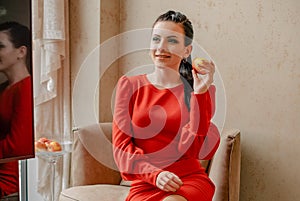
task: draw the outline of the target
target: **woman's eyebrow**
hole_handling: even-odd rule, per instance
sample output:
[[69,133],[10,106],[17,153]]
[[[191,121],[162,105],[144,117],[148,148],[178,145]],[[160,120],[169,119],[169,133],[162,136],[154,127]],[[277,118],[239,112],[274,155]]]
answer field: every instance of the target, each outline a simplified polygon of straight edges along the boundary
[[[176,35],[172,35],[165,37],[169,39],[170,38],[178,38],[178,36]],[[157,37],[161,37],[161,35],[157,34],[153,34],[153,36]]]
[[175,35],[172,35],[167,37],[168,38],[173,38],[173,37],[177,38],[179,37]]

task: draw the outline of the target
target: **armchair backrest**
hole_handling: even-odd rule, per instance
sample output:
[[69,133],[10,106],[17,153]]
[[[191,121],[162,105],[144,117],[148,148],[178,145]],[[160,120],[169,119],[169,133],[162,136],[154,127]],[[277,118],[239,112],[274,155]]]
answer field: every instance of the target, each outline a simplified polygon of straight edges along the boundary
[[120,184],[121,178],[120,174],[117,170],[117,167],[114,161],[112,153],[111,139],[112,127],[112,123],[107,123],[95,124],[81,128],[74,132],[74,141],[72,153],[71,168],[71,186],[75,186],[97,184],[101,183],[110,184]]

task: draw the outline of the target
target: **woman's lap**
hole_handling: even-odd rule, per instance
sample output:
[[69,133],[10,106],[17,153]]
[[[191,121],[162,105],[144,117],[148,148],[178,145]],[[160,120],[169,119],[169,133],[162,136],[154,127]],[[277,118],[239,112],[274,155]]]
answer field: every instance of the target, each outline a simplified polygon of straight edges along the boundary
[[201,176],[201,177],[193,175],[192,175],[187,178],[182,178],[184,185],[175,193],[182,196],[186,198],[187,200],[192,201],[199,201],[197,200],[206,201],[211,201],[215,190],[215,186],[214,185],[210,180],[209,178]]
[[204,174],[191,174],[193,175],[186,176],[182,178],[183,184],[179,190],[175,192],[166,192],[162,191],[150,184],[143,182],[139,182],[134,184],[131,188],[130,193],[126,201],[157,201],[162,200],[167,197],[174,194],[179,195],[185,198],[189,201],[199,201],[197,200],[206,201],[211,201],[215,190],[214,186],[210,179]]

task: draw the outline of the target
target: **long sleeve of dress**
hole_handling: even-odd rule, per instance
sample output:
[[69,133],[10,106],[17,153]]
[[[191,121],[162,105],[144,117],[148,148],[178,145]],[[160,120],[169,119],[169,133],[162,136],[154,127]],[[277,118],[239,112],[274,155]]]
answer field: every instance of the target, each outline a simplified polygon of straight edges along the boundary
[[131,105],[130,100],[134,92],[133,88],[130,83],[129,80],[122,76],[118,83],[115,100],[114,114],[113,129],[113,152],[115,159],[117,165],[124,179],[128,180],[141,179],[151,184],[155,185],[156,177],[161,171],[160,169],[154,166],[148,162],[148,159],[143,150],[135,145],[133,142],[133,132],[131,126],[131,116],[133,108],[132,103]]
[[186,152],[186,154],[192,157],[200,159],[205,160],[211,159],[218,147],[220,142],[220,136],[219,132],[217,128],[211,121],[215,111],[215,86],[212,85],[206,93],[200,94],[192,94],[190,104],[190,119],[189,123],[185,125],[182,129],[182,131],[178,149],[182,152]]
[[1,136],[0,143],[0,158],[19,157],[30,155],[33,155],[34,151],[33,142],[33,117],[32,102],[31,83],[30,78],[28,78],[14,86],[13,85],[14,89],[9,91],[5,96],[5,100],[2,100],[3,105],[0,107],[3,109],[0,113],[4,113],[4,119],[2,119],[0,123],[1,127],[0,132]]

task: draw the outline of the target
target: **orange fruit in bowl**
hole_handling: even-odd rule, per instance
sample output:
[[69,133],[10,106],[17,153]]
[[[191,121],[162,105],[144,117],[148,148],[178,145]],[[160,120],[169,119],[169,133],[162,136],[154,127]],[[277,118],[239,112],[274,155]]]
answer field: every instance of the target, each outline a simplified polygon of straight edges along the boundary
[[49,141],[49,139],[45,137],[41,137],[38,141],[43,143],[47,143],[51,141],[50,139]]
[[36,141],[35,144],[35,150],[38,151],[47,151],[47,146],[45,145],[46,144],[40,141]]
[[62,147],[59,142],[52,140],[49,139],[45,137],[41,137],[38,141],[35,142],[35,150],[38,151],[48,151],[53,152],[62,151]]
[[52,152],[61,151],[62,149],[62,148],[59,142],[53,141],[51,141],[48,146],[48,151]]

